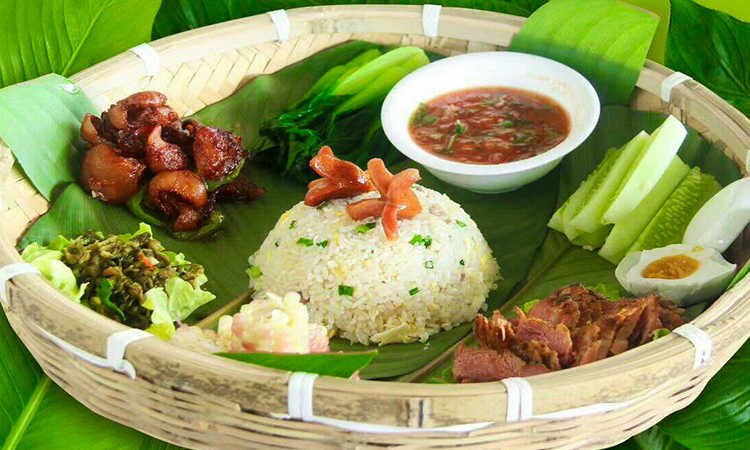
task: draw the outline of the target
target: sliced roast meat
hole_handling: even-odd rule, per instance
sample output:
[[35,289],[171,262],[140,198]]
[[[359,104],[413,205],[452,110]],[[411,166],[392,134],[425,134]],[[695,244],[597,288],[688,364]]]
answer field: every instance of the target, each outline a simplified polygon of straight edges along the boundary
[[475,318],[473,330],[476,336],[482,345],[491,349],[500,350],[507,348],[510,342],[514,337],[513,326],[502,315],[499,311],[494,311],[492,318],[488,319],[479,313]]
[[545,366],[537,364],[529,365],[511,351],[506,349],[499,352],[485,347],[478,348],[468,347],[462,344],[456,349],[453,375],[456,380],[462,383],[495,381],[511,377],[525,377],[550,372]]
[[655,331],[661,328],[673,329],[685,322],[680,315],[684,311],[672,303],[655,296],[641,298],[612,301],[601,295],[580,285],[572,285],[561,289],[534,305],[527,314],[516,307],[516,317],[507,320],[496,310],[491,319],[478,314],[474,323],[474,331],[482,346],[477,349],[461,348],[456,353],[455,377],[464,382],[497,380],[511,376],[529,376],[530,372],[540,373],[588,364],[625,351],[651,341]]
[[581,314],[577,303],[569,297],[565,296],[560,296],[552,297],[552,296],[535,304],[530,310],[528,316],[532,318],[537,318],[548,322],[555,326],[561,324],[569,328],[573,328],[578,322]]
[[515,336],[517,340],[524,342],[529,342],[536,341],[547,346],[551,349],[555,351],[561,361],[565,364],[569,363],[573,355],[572,352],[573,344],[568,327],[562,324],[554,326],[549,322],[536,318],[527,318],[521,309],[516,308],[516,313],[518,317],[518,324],[515,330]]

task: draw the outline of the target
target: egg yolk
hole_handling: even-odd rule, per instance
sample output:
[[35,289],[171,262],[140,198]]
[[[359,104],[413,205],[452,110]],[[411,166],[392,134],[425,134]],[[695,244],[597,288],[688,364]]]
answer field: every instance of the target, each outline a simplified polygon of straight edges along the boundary
[[692,257],[685,255],[674,255],[661,258],[652,262],[643,270],[641,275],[645,278],[670,279],[681,279],[689,276],[696,272],[700,267],[700,262]]

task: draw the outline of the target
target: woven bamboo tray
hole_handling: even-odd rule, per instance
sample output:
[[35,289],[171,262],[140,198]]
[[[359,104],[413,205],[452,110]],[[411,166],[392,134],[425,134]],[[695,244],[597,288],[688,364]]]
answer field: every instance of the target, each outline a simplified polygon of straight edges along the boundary
[[[373,448],[395,445],[405,449],[461,446],[472,449],[595,449],[611,446],[645,429],[694,400],[708,381],[744,342],[750,332],[750,278],[740,283],[692,323],[707,332],[713,342],[713,357],[699,369],[693,369],[695,350],[689,341],[675,334],[609,359],[573,369],[527,379],[533,389],[533,419],[507,421],[508,395],[504,384],[434,385],[343,380],[324,377],[316,379],[311,402],[316,422],[278,419],[287,412],[290,373],[248,365],[179,348],[154,337],[129,344],[124,355],[137,371],[135,379],[77,358],[50,340],[50,334],[91,354],[105,356],[107,337],[128,328],[67,300],[38,275],[17,276],[8,284],[10,307],[6,312],[13,327],[47,373],[58,384],[93,411],[164,440],[195,449],[293,448],[298,449]],[[73,76],[72,80],[102,108],[140,90],[161,90],[180,114],[190,114],[227,96],[256,75],[273,72],[324,49],[355,38],[385,44],[416,45],[445,55],[505,49],[525,19],[461,8],[442,8],[437,38],[424,36],[421,6],[336,6],[289,10],[289,39],[279,43],[276,26],[266,14],[187,32],[151,43],[159,58],[159,72],[149,76],[143,59],[130,51]],[[662,81],[673,72],[650,61],[644,67],[630,104],[633,109],[671,112],[725,150],[746,176],[745,161],[750,142],[750,121],[702,85],[690,80],[673,88],[669,102],[662,101]],[[19,236],[49,206],[13,165],[8,148],[0,143],[0,266],[22,261],[14,246]],[[600,404],[615,404],[557,418],[543,415]],[[474,431],[433,429],[460,424],[485,424]],[[733,247],[741,259],[747,246],[741,238]],[[318,418],[351,421],[337,426],[319,422]],[[350,422],[399,427],[395,429],[379,429]]]

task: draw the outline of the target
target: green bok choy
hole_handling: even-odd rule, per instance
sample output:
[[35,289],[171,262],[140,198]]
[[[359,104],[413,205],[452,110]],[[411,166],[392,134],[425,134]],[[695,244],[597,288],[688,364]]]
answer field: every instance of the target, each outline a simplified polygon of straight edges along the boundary
[[285,175],[303,182],[309,182],[314,175],[308,167],[309,159],[316,155],[322,145],[330,145],[339,156],[363,167],[370,158],[381,157],[388,163],[399,162],[400,156],[382,135],[380,119],[380,108],[385,97],[398,81],[413,71],[429,63],[429,59],[422,49],[415,47],[400,47],[384,53],[377,49],[367,50],[346,63],[329,69],[290,110],[266,122],[260,132],[271,138],[276,151],[262,151],[256,156],[262,161],[270,164]]

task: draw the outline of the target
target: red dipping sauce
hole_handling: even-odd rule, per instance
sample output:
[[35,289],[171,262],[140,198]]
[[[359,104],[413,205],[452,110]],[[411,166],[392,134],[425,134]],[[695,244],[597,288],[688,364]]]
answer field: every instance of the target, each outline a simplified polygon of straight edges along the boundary
[[412,139],[423,149],[442,158],[464,163],[489,165],[506,163],[530,158],[552,149],[565,139],[570,131],[570,122],[567,112],[554,100],[543,95],[518,89],[495,87],[469,89],[448,93],[420,105],[411,118],[409,128]]

